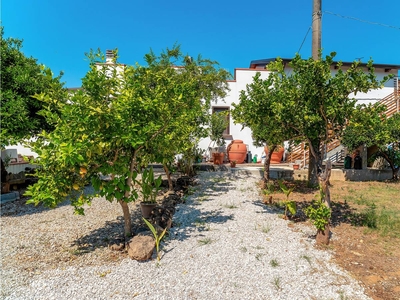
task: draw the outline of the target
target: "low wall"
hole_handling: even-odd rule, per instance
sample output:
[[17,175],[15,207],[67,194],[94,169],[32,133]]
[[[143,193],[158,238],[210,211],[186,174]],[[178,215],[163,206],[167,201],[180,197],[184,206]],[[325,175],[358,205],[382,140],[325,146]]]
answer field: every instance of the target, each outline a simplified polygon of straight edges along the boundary
[[[373,169],[369,168],[367,169],[356,170],[354,169],[332,169],[331,176],[330,180],[347,181],[381,181],[390,180],[392,177],[392,170],[387,170]],[[308,170],[293,170],[293,180],[308,180]]]
[[[386,169],[384,170],[368,168],[368,169],[357,170],[353,169],[332,169],[331,176],[331,181],[381,181],[390,180],[392,177],[392,171]],[[205,163],[206,164],[196,164],[199,171],[225,171],[236,172],[244,174],[248,174],[259,175],[261,179],[264,176],[263,167],[252,165],[254,166],[237,165],[237,168],[230,168],[228,164],[219,166]],[[304,181],[308,180],[308,169],[298,170],[294,170],[287,166],[271,165],[270,170],[270,179],[300,180]],[[153,165],[154,168],[161,167],[161,165]],[[160,171],[163,172],[162,168]]]
[[25,168],[37,168],[37,165],[32,164],[25,162],[18,162],[14,163],[10,163],[6,168],[7,172],[14,174],[18,174],[18,173],[26,171],[25,170]]

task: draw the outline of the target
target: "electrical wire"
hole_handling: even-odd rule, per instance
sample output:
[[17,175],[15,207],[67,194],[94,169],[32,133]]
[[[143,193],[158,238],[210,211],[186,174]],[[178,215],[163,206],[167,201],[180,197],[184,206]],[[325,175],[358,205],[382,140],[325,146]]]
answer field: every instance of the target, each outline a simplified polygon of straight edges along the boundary
[[392,28],[395,29],[400,30],[400,27],[398,27],[390,25],[380,23],[376,22],[373,22],[356,18],[354,17],[345,16],[335,13],[328,11],[324,11],[322,12],[328,14],[333,15],[339,17],[353,20],[366,23],[373,25],[375,25]]
[[300,53],[300,51],[309,33],[312,27],[313,26],[309,26],[308,30],[305,36],[304,37],[304,38],[301,44],[297,53],[301,54]]

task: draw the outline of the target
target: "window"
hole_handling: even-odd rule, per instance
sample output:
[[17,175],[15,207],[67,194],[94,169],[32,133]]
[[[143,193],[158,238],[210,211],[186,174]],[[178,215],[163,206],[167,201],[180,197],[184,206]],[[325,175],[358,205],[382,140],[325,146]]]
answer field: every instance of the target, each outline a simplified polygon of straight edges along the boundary
[[212,113],[215,113],[226,112],[226,116],[228,123],[228,124],[223,134],[224,136],[224,138],[230,138],[230,107],[226,106],[222,107],[212,107]]

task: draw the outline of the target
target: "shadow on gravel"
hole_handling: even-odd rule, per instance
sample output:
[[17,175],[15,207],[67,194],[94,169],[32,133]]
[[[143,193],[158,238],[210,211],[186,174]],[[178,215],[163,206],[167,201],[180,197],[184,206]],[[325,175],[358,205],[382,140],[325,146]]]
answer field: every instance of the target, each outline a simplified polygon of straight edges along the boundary
[[[37,214],[51,210],[55,210],[60,208],[66,206],[70,205],[70,202],[67,197],[63,202],[59,203],[56,208],[49,208],[40,203],[40,204],[36,206],[33,204],[25,204],[31,198],[23,196],[28,185],[19,185],[20,189],[18,190],[22,198],[14,201],[1,204],[1,211],[0,216],[21,217],[21,216]],[[93,191],[91,187],[87,186],[84,191],[86,193],[92,193]]]
[[[52,209],[45,207],[41,204],[37,206],[36,206],[32,204],[26,204],[26,201],[30,198],[24,197],[23,198],[16,200],[12,202],[1,204],[1,217],[5,216],[14,217],[21,217],[23,216],[36,214],[48,211]],[[65,206],[70,205],[70,201],[66,200],[65,201],[61,203],[55,208],[54,209],[58,209],[61,207]]]
[[125,241],[123,234],[124,221],[122,216],[117,218],[117,220],[111,221],[106,221],[104,227],[98,228],[83,236],[75,240],[70,246],[77,246],[77,251],[76,255],[88,253],[93,251],[97,248],[105,248],[111,246],[109,245],[124,243]]
[[222,209],[217,211],[202,211],[195,209],[187,209],[185,213],[180,218],[185,219],[187,214],[192,221],[188,224],[183,225],[176,221],[172,223],[174,228],[173,232],[174,236],[171,236],[171,238],[179,241],[183,241],[188,238],[191,237],[191,233],[196,232],[194,231],[201,232],[209,231],[212,224],[221,224],[225,223],[230,220],[233,220],[233,214],[225,215]]

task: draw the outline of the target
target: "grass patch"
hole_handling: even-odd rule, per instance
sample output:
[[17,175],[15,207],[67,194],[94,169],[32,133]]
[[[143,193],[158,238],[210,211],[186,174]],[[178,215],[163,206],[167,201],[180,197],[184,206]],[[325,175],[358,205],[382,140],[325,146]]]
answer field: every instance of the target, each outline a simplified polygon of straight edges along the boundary
[[210,179],[212,180],[211,181],[215,183],[220,183],[227,182],[227,179],[223,177],[214,177]]
[[201,219],[196,219],[194,222],[196,227],[204,226],[206,223],[207,222]]
[[201,246],[206,245],[212,243],[212,239],[210,238],[206,238],[198,240],[198,242]]
[[232,203],[230,204],[225,204],[224,206],[225,208],[234,209],[239,207]]
[[191,187],[189,187],[187,191],[187,195],[193,195],[195,193],[196,189]]
[[301,257],[300,255],[300,258],[306,260],[309,264],[311,267],[311,258],[310,257],[306,255],[302,255]]
[[261,230],[263,233],[267,233],[270,232],[271,228],[268,226],[263,226]]
[[344,200],[355,211],[350,217],[352,225],[359,226],[364,226],[378,233],[385,238],[387,236],[400,238],[400,201],[393,201],[399,199],[400,189],[400,182],[372,182],[335,182],[334,188],[331,191],[332,198],[336,201]]
[[274,277],[273,282],[273,284],[276,290],[279,291],[282,289],[281,285],[281,281],[280,277]]
[[255,256],[256,259],[260,261],[263,255],[262,253],[257,253]]
[[[354,226],[362,226],[367,228],[366,233],[371,232],[377,233],[383,237],[400,238],[400,201],[395,201],[399,199],[400,191],[400,182],[382,182],[374,181],[364,182],[342,181],[331,181],[330,191],[332,204],[334,209],[332,220],[336,217],[339,223],[342,222],[350,223]],[[298,182],[284,182],[287,186],[294,189],[290,196],[292,200],[298,202],[297,207],[301,209],[310,204],[318,193],[318,189],[307,187],[306,182]],[[283,197],[282,193],[276,185],[276,182],[270,182],[275,185],[275,190],[269,195],[273,197],[274,201],[271,207],[277,209],[279,213],[284,209]],[[268,191],[272,191],[274,188],[266,186]]]
[[272,259],[270,262],[270,265],[274,268],[279,266],[279,264],[277,260],[276,259]]

